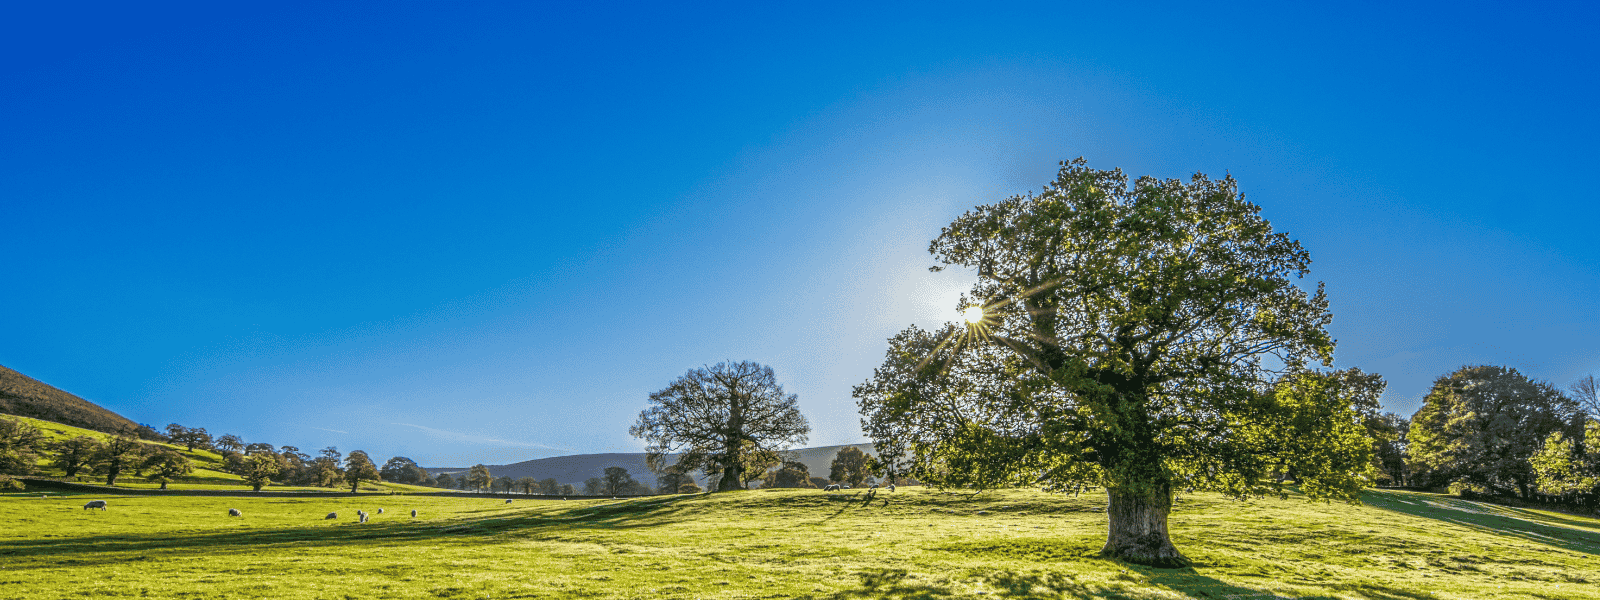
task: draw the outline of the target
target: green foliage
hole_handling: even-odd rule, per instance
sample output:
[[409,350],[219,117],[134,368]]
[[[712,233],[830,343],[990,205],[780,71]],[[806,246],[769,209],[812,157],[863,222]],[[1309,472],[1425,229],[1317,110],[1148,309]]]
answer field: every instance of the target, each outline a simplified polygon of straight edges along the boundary
[[271,482],[272,477],[278,474],[280,469],[279,464],[275,457],[268,453],[257,453],[244,458],[240,475],[246,485],[252,487],[254,491],[259,491]]
[[219,450],[234,452],[240,452],[244,449],[245,445],[242,439],[235,435],[231,434],[224,434],[214,440],[214,444]]
[[[1600,453],[1594,446],[1600,439],[1600,420],[1585,419],[1583,437],[1579,440],[1568,439],[1559,431],[1550,433],[1541,443],[1529,460],[1532,469],[1535,475],[1538,490],[1546,494],[1563,495],[1574,493],[1600,493]],[[1574,441],[1584,441],[1590,447],[1586,448]]]
[[628,494],[637,484],[625,468],[614,466],[604,469],[600,493],[606,495]]
[[454,489],[457,485],[454,477],[448,474],[441,474],[435,479],[437,487],[445,489]]
[[187,457],[170,449],[160,448],[146,457],[144,467],[150,471],[149,479],[161,484],[161,489],[167,489],[168,484],[183,476],[193,472],[193,465]]
[[344,475],[346,482],[350,484],[352,493],[356,492],[361,481],[379,481],[381,478],[377,468],[364,451],[358,450],[351,452],[345,460]]
[[114,485],[117,479],[124,471],[131,470],[141,459],[142,444],[133,429],[123,429],[103,442],[93,457],[91,463],[96,473],[106,476],[106,485]]
[[1423,481],[1434,487],[1458,482],[1486,488],[1500,494],[1530,494],[1537,480],[1530,462],[1537,448],[1550,434],[1565,428],[1577,412],[1576,404],[1547,383],[1531,380],[1512,368],[1496,366],[1467,366],[1437,379],[1418,412],[1411,418],[1407,456]]
[[[775,450],[804,442],[810,426],[797,408],[798,395],[784,393],[771,368],[747,361],[719,364],[708,368],[692,369],[663,389],[651,394],[650,407],[643,411],[629,433],[646,441],[650,468],[658,472],[666,467],[668,456],[677,455],[676,463],[685,472],[701,469],[709,476],[720,475],[717,491],[738,489],[776,463]],[[745,475],[749,465],[762,465],[752,478]]]
[[380,475],[383,480],[401,483],[425,485],[431,478],[425,469],[421,467],[411,459],[397,456],[390,459],[386,462],[380,471]]
[[553,478],[547,478],[539,481],[539,493],[549,495],[558,495],[563,493],[561,484]]
[[[1293,283],[1308,272],[1310,254],[1260,216],[1260,208],[1243,200],[1232,177],[1214,181],[1198,173],[1188,182],[1143,177],[1131,185],[1121,171],[1093,170],[1081,159],[1063,164],[1056,180],[1041,192],[975,208],[952,222],[928,248],[941,264],[971,269],[979,280],[961,302],[982,308],[982,319],[929,332],[912,327],[891,338],[885,362],[856,392],[866,432],[891,461],[904,456],[914,477],[939,485],[982,489],[1034,483],[1059,492],[1099,487],[1149,500],[1132,504],[1163,512],[1173,489],[1215,490],[1242,497],[1273,490],[1262,477],[1274,464],[1291,460],[1307,479],[1311,496],[1351,500],[1370,463],[1370,449],[1356,450],[1343,423],[1366,397],[1334,392],[1334,383],[1305,384],[1297,374],[1331,362],[1334,344],[1326,329],[1332,318],[1321,284],[1310,294]],[[1155,517],[1110,512],[1113,533],[1125,523],[1156,523]],[[1278,438],[1292,430],[1314,438],[1302,444]],[[1164,531],[1132,534],[1129,539],[1166,539]]]
[[470,468],[465,480],[467,484],[471,489],[479,491],[487,489],[493,483],[493,477],[487,466],[482,464],[478,464]]
[[846,483],[854,487],[859,487],[871,473],[871,467],[870,458],[858,448],[847,446],[839,450],[830,464],[829,480]]
[[75,477],[81,469],[92,464],[95,457],[101,450],[101,444],[97,439],[87,436],[78,436],[58,442],[53,445],[55,466],[62,469],[66,477]]
[[46,446],[46,439],[41,431],[31,423],[17,419],[0,418],[0,474],[25,475],[33,472],[39,456],[38,452]]
[[771,487],[782,488],[813,488],[808,466],[803,463],[795,461],[784,461],[781,468],[772,473]]

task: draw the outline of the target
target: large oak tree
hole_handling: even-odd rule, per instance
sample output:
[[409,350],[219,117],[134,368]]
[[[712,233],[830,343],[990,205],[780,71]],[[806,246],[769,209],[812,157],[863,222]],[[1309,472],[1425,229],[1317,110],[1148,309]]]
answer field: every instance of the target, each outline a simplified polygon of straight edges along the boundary
[[746,480],[745,466],[776,451],[805,441],[811,427],[797,408],[798,395],[784,393],[771,368],[748,360],[692,370],[649,397],[650,405],[630,429],[631,435],[646,440],[648,461],[651,469],[658,472],[666,467],[668,458],[677,454],[677,465],[685,472],[700,469],[709,475],[720,474],[717,491],[740,489]]
[[1371,450],[1349,396],[1341,394],[1338,377],[1309,370],[1314,363],[1330,364],[1335,343],[1325,329],[1332,317],[1321,284],[1311,293],[1293,283],[1308,272],[1309,253],[1273,227],[1240,195],[1231,176],[1215,181],[1197,173],[1189,182],[1142,177],[1131,185],[1121,170],[1091,170],[1081,158],[1061,165],[1057,179],[1042,191],[974,208],[946,227],[928,248],[941,264],[971,269],[979,279],[967,296],[969,323],[929,332],[913,327],[892,338],[886,361],[856,392],[866,430],[880,453],[908,463],[912,476],[941,486],[1040,485],[1052,491],[1107,489],[1109,532],[1103,555],[1164,566],[1187,562],[1170,541],[1166,523],[1176,490],[1218,490],[1236,497],[1282,492],[1280,475],[1292,466],[1307,496],[1352,500],[1367,481]]

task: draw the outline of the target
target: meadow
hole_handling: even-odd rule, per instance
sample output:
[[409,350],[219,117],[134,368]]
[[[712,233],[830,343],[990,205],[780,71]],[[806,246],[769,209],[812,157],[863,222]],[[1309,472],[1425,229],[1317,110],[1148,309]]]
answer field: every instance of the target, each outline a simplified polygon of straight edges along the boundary
[[[1102,495],[1062,496],[1021,489],[962,495],[920,487],[889,493],[768,490],[626,499],[549,500],[378,495],[336,498],[165,497],[25,493],[0,495],[0,598],[604,598],[1138,598],[1589,599],[1600,597],[1600,519],[1466,502],[1438,494],[1371,490],[1362,505],[1315,503],[1300,498],[1235,501],[1203,494],[1181,496],[1171,521],[1174,542],[1196,563],[1191,569],[1157,569],[1095,558],[1106,529]],[[355,522],[355,510],[387,509],[364,525]],[[106,499],[108,511],[81,509],[89,499]]]

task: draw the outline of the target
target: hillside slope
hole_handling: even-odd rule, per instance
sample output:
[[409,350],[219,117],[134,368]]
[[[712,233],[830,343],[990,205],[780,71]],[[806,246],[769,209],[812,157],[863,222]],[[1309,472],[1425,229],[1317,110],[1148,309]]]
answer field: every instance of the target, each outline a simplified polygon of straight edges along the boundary
[[113,432],[124,427],[136,429],[137,423],[93,403],[0,365],[0,414],[11,414],[105,432]]

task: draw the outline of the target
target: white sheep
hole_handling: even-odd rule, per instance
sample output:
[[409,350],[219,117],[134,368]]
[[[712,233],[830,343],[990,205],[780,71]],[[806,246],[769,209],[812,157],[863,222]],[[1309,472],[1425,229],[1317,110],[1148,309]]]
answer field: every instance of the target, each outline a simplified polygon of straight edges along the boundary
[[103,511],[106,511],[107,503],[103,500],[93,500],[84,505],[84,510],[87,510],[97,508]]
[[410,514],[411,514],[412,519],[413,518],[417,517],[417,510],[413,509],[412,509]]
[[358,510],[358,522],[363,523],[367,522],[369,516],[366,512]]
[[510,504],[514,501],[510,499],[508,499],[504,501],[506,504]]
[[376,514],[384,514],[385,510],[384,508],[379,508],[378,510],[377,508]]
[[230,508],[228,511],[229,516],[236,517],[242,516],[242,512],[234,508]]
[[893,484],[889,484],[886,489],[890,492],[894,492],[896,488],[897,487]]
[[338,518],[338,512],[330,512],[325,518],[325,520],[332,520]]

